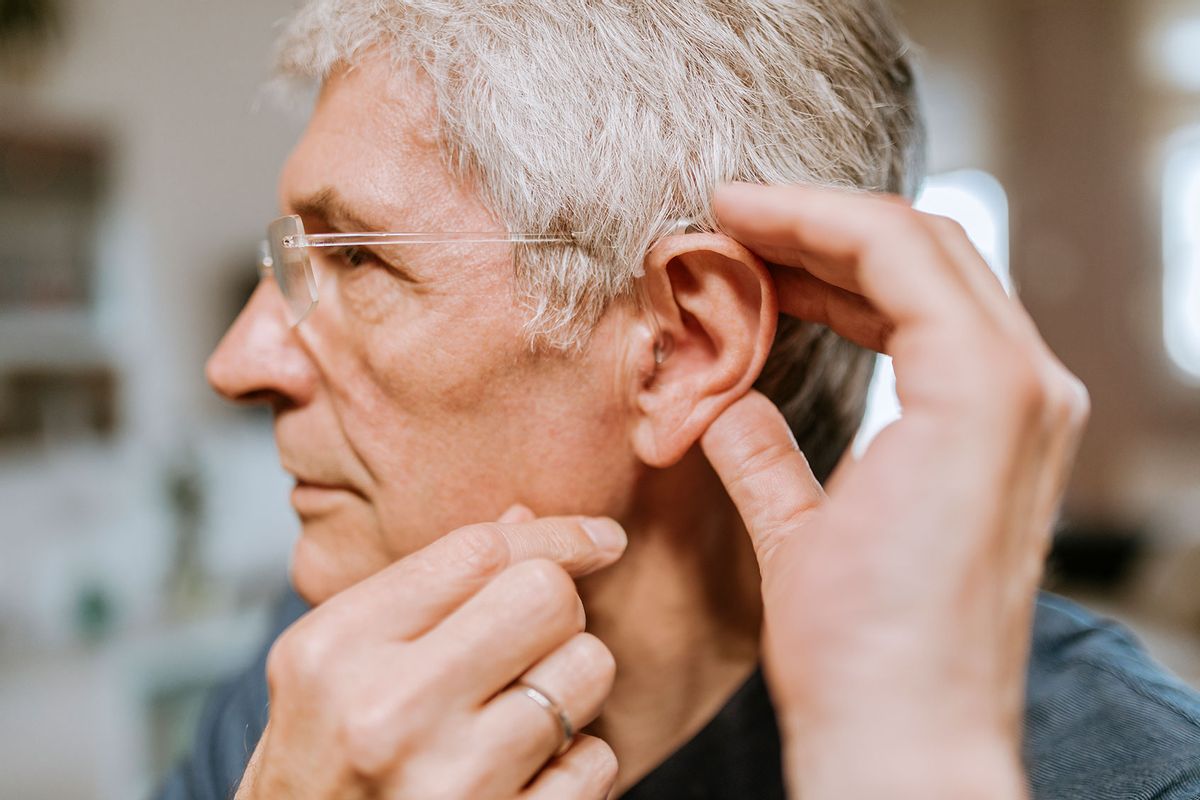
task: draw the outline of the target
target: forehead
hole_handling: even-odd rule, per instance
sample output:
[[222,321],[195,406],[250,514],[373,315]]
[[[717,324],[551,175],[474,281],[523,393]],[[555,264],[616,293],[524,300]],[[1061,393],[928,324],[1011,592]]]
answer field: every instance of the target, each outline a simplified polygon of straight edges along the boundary
[[300,201],[330,190],[360,217],[379,229],[472,229],[467,223],[480,224],[490,219],[473,188],[452,176],[440,148],[434,92],[428,77],[415,68],[394,66],[387,58],[371,54],[351,67],[338,70],[325,81],[306,130],[285,165],[280,182],[280,201],[285,212],[291,213]]

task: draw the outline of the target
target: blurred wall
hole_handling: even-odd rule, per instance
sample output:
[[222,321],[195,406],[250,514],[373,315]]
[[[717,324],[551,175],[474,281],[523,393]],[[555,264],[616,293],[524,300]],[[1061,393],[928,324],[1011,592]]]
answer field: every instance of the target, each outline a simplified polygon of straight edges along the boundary
[[136,368],[126,374],[134,383],[127,420],[129,432],[153,441],[173,439],[181,428],[212,409],[198,366],[227,319],[218,299],[232,269],[253,269],[254,248],[276,210],[274,190],[278,170],[303,121],[301,116],[291,120],[269,109],[258,113],[259,87],[266,77],[276,23],[296,4],[290,0],[257,0],[252,3],[210,0],[75,0],[66,4],[64,41],[49,48],[41,66],[19,81],[10,76],[0,87],[6,122],[33,128],[59,126],[95,132],[115,144],[116,161],[104,270],[104,335]]
[[[196,712],[192,694],[245,661],[265,625],[265,604],[284,584],[288,549],[297,526],[286,504],[287,480],[276,463],[267,420],[226,410],[204,385],[203,362],[254,274],[257,244],[277,210],[274,191],[278,170],[304,120],[258,107],[276,22],[294,6],[292,0],[63,0],[63,36],[20,63],[8,59],[0,73],[0,128],[36,139],[83,138],[103,143],[111,152],[96,269],[98,292],[94,306],[83,314],[5,309],[0,315],[0,369],[21,365],[95,363],[113,367],[119,379],[117,429],[111,438],[54,440],[0,450],[0,721],[0,796],[17,798],[128,797],[145,793],[174,747],[173,734]],[[202,510],[192,520],[175,507],[197,492]]]
[[1147,66],[1148,57],[1160,46],[1154,36],[1165,25],[1200,14],[1200,3],[1135,0],[897,0],[901,16],[917,43],[931,127],[932,171],[975,166],[996,174],[1008,192],[1011,206],[1011,268],[1021,296],[1052,348],[1090,388],[1094,411],[1068,498],[1067,511],[1076,518],[1113,524],[1144,524],[1154,533],[1200,539],[1200,389],[1182,382],[1167,358],[1162,335],[1162,159],[1165,142],[1180,127],[1200,121],[1200,97],[1164,85]]

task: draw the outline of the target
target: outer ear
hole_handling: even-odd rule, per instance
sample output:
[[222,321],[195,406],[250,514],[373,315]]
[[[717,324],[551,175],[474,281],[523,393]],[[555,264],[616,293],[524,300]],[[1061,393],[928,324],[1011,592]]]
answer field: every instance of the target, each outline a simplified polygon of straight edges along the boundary
[[655,358],[655,344],[647,339],[638,341],[643,350],[635,356],[645,378],[636,388],[636,417],[632,443],[640,459],[653,467],[668,467],[681,459],[722,411],[751,388],[761,371],[774,340],[778,309],[773,279],[760,259],[734,240],[721,234],[701,233],[672,236],[660,241],[645,257],[645,279],[650,308],[658,323],[665,357]]

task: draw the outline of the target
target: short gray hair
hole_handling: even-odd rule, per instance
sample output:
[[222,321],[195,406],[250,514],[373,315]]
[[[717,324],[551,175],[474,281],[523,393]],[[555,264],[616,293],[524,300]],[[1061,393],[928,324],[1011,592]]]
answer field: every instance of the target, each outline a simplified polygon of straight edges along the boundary
[[[923,139],[906,41],[881,0],[311,0],[292,18],[279,44],[278,70],[282,75],[322,80],[377,48],[428,73],[436,98],[443,151],[456,174],[474,181],[488,206],[511,230],[574,232],[578,245],[518,247],[515,260],[518,289],[530,308],[530,340],[558,349],[580,345],[614,299],[632,296],[647,249],[682,217],[716,230],[709,197],[721,182],[806,183],[912,194],[919,177]],[[784,318],[758,387],[780,406],[818,475],[824,478],[852,438],[863,412],[873,357],[819,326]]]

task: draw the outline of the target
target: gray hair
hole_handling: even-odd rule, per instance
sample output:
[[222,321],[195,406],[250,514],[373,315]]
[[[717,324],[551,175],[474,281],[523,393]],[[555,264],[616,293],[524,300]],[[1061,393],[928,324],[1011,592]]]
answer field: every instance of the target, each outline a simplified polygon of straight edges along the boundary
[[[613,300],[633,295],[647,249],[682,217],[715,231],[710,195],[721,182],[804,183],[912,194],[918,178],[922,137],[906,43],[882,0],[317,0],[310,0],[290,22],[279,44],[278,71],[285,76],[321,79],[377,48],[428,73],[436,98],[443,151],[456,174],[477,184],[486,205],[512,230],[572,232],[576,246],[518,246],[515,257],[518,290],[530,309],[530,342],[554,348],[579,347]],[[873,357],[819,326],[784,318],[758,387],[780,406],[819,477],[826,475],[851,439],[862,415]]]

